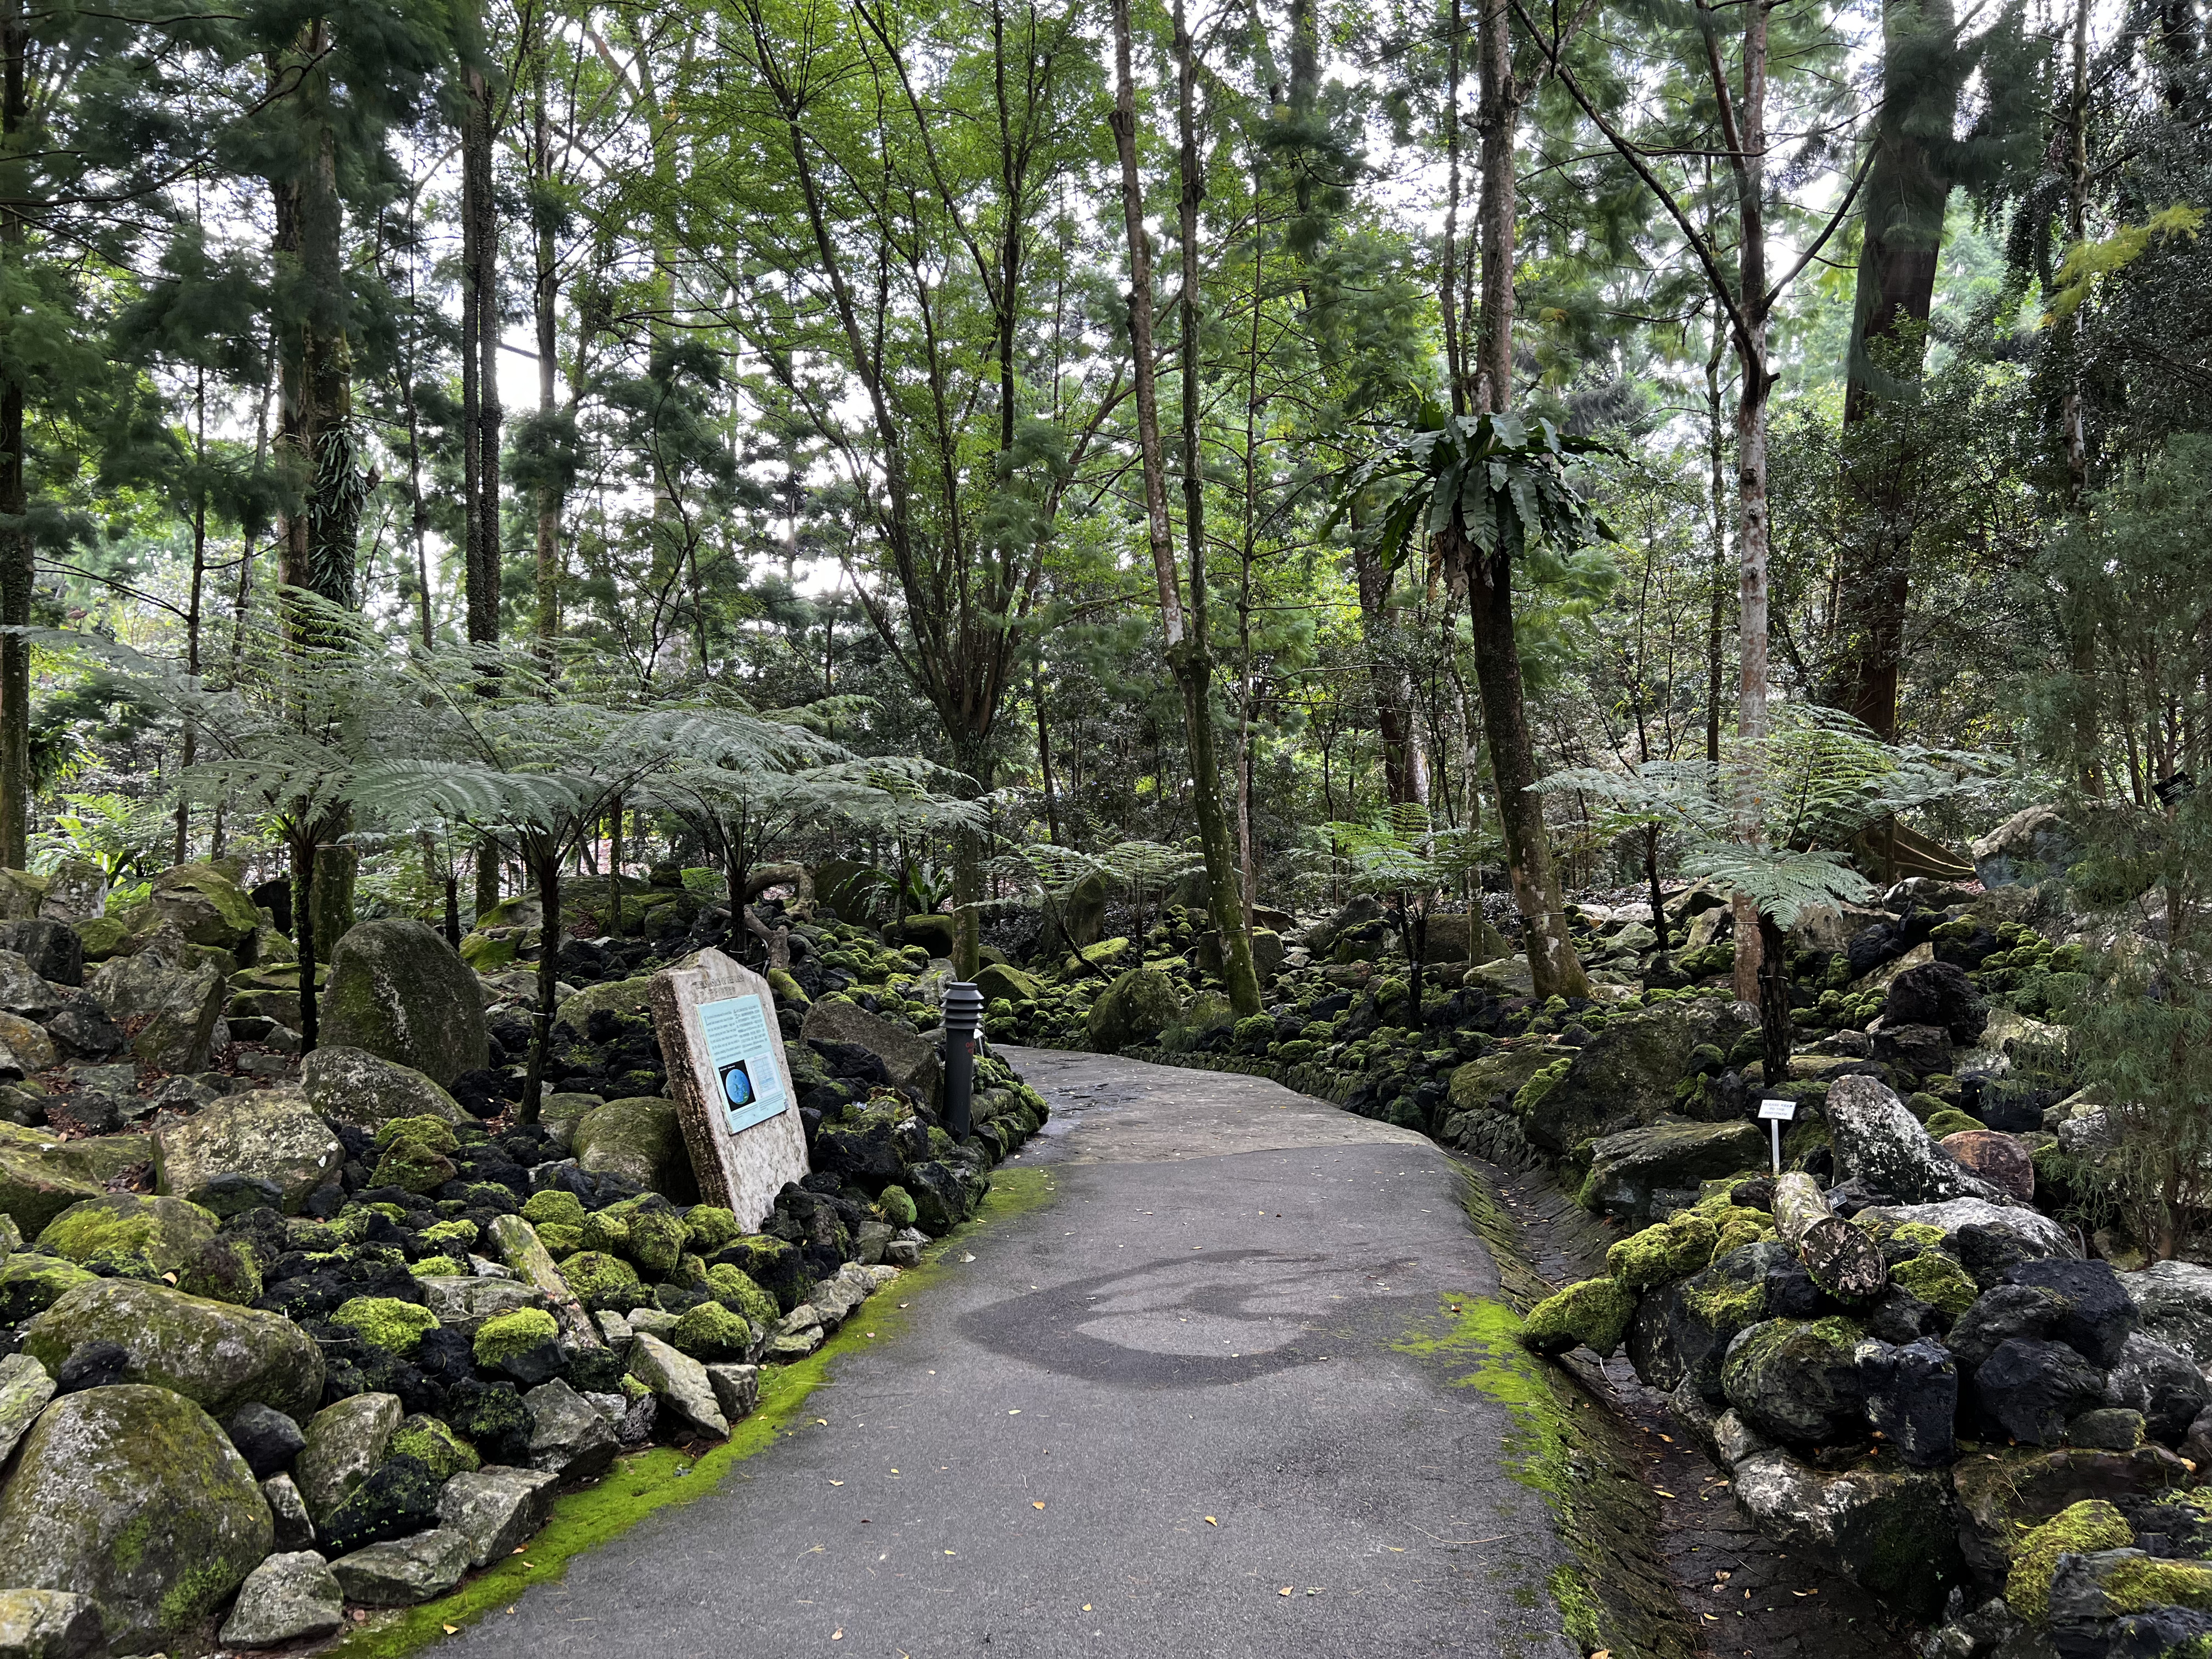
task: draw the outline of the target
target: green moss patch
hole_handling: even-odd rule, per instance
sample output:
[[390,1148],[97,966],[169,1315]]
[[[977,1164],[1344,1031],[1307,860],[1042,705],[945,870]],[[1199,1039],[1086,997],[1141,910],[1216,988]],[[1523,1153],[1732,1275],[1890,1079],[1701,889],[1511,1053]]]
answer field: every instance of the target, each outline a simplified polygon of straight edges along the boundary
[[355,1297],[341,1304],[331,1316],[332,1322],[349,1328],[366,1344],[398,1355],[413,1352],[426,1332],[438,1327],[438,1321],[427,1307],[392,1297]]
[[552,1314],[541,1309],[524,1308],[489,1318],[477,1329],[472,1345],[473,1358],[479,1365],[494,1368],[508,1360],[557,1339],[560,1331]]
[[2132,1530],[2117,1509],[2104,1499],[2079,1501],[2027,1534],[2017,1547],[2007,1578],[2006,1599],[2017,1614],[2039,1626],[2048,1620],[2050,1590],[2059,1556],[2124,1547],[2134,1542]]

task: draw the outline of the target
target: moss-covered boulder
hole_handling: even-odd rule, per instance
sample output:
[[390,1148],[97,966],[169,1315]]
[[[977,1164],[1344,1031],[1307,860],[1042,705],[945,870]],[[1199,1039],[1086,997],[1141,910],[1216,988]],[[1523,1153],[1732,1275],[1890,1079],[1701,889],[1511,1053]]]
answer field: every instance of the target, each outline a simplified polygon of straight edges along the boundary
[[304,1425],[306,1444],[295,1461],[293,1478],[310,1515],[319,1523],[337,1510],[386,1458],[392,1441],[404,1419],[401,1401],[392,1394],[373,1393],[349,1396],[317,1412]]
[[1687,1210],[1611,1245],[1607,1254],[1607,1267],[1612,1275],[1631,1289],[1640,1291],[1699,1271],[1710,1264],[1720,1232],[1708,1216]]
[[204,1203],[219,1177],[237,1175],[276,1186],[284,1213],[296,1213],[309,1194],[336,1179],[343,1159],[343,1147],[301,1093],[287,1089],[230,1095],[185,1119],[164,1121],[154,1133],[158,1191],[194,1203]]
[[1723,1403],[1722,1365],[1729,1344],[1741,1331],[1766,1318],[1765,1285],[1769,1270],[1795,1261],[1793,1253],[1777,1241],[1750,1244],[1717,1256],[1710,1266],[1678,1285],[1669,1315],[1669,1337],[1687,1382],[1708,1403]]
[[1583,1140],[1651,1123],[1676,1109],[1676,1085],[1694,1069],[1690,1055],[1701,1046],[1715,1046],[1724,1054],[1753,1025],[1736,1006],[1719,997],[1676,998],[1647,1009],[1611,1014],[1603,1030],[1577,1052],[1565,1077],[1527,1116],[1523,1132],[1532,1143],[1548,1152],[1565,1155]]
[[1484,1108],[1505,1109],[1538,1072],[1567,1055],[1540,1043],[1499,1049],[1458,1066],[1451,1074],[1448,1095],[1449,1110],[1460,1111]]
[[321,1041],[356,1048],[421,1073],[440,1085],[488,1064],[489,1047],[481,991],[474,974],[436,931],[410,918],[386,917],[358,924],[339,941],[321,997]]
[[423,1465],[437,1480],[443,1481],[454,1474],[479,1469],[482,1461],[475,1449],[443,1421],[420,1413],[405,1417],[388,1443],[388,1455],[409,1456]]
[[9,1217],[26,1237],[35,1237],[58,1214],[75,1204],[101,1196],[104,1187],[59,1155],[60,1145],[34,1136],[24,1140],[0,1137],[0,1213]]
[[16,1325],[46,1310],[73,1289],[97,1281],[99,1276],[74,1263],[42,1254],[18,1252],[0,1259],[0,1325]]
[[613,1174],[685,1205],[699,1197],[675,1102],[657,1097],[639,1097],[611,1101],[586,1114],[576,1126],[571,1148],[580,1165],[588,1172]]
[[[560,1328],[550,1313],[541,1309],[526,1308],[489,1318],[477,1328],[471,1349],[477,1366],[499,1370],[513,1362],[540,1352],[557,1340]],[[550,1374],[529,1378],[532,1384],[548,1380]]]
[[890,1081],[895,1087],[916,1089],[927,1104],[935,1107],[941,1096],[941,1060],[937,1046],[912,1030],[870,1013],[848,1000],[839,997],[820,1000],[805,1014],[801,1034],[809,1041],[852,1043],[866,1048],[882,1060]]
[[522,1206],[521,1215],[539,1228],[550,1224],[580,1228],[586,1215],[580,1200],[574,1194],[563,1190],[549,1188],[532,1194]]
[[1091,1007],[1086,1027],[1088,1040],[1093,1050],[1109,1054],[1156,1038],[1180,1014],[1182,1004],[1175,982],[1164,974],[1144,969],[1133,969],[1117,976]]
[[[1708,1123],[1668,1120],[1606,1135],[1591,1147],[1589,1170],[1577,1195],[1584,1208],[1638,1220],[1693,1200],[1702,1182],[1758,1166],[1766,1148],[1759,1127],[1748,1121]],[[1572,1086],[1571,1066],[1558,1087]]]
[[684,1313],[667,1334],[667,1341],[681,1352],[704,1362],[743,1361],[747,1356],[752,1342],[752,1330],[745,1317],[718,1301],[702,1303]]
[[1917,1298],[1940,1310],[1948,1318],[1954,1321],[1966,1312],[1980,1293],[1977,1284],[1961,1264],[1939,1251],[1925,1250],[1892,1267],[1889,1279]]
[[1626,1336],[1638,1304],[1635,1291],[1615,1279],[1609,1278],[1581,1281],[1542,1301],[1531,1309],[1523,1322],[1521,1338],[1525,1346],[1541,1355],[1558,1355],[1579,1346],[1604,1357],[1617,1352]]
[[1820,1446],[1865,1438],[1865,1394],[1856,1362],[1856,1350],[1864,1334],[1848,1319],[1830,1318],[1810,1322],[1784,1319],[1764,1321],[1742,1329],[1729,1343],[1722,1369],[1723,1393],[1748,1425],[1772,1440]]
[[33,1321],[25,1333],[23,1348],[54,1371],[80,1343],[116,1342],[125,1352],[128,1378],[174,1390],[222,1418],[254,1400],[295,1418],[312,1409],[322,1395],[325,1366],[319,1348],[306,1331],[281,1316],[188,1295],[164,1285],[123,1279],[100,1279],[70,1290]]
[[607,1253],[586,1250],[569,1256],[559,1264],[562,1273],[571,1291],[580,1300],[591,1304],[636,1289],[641,1282],[635,1268],[618,1257]]
[[252,1256],[234,1240],[219,1236],[210,1212],[181,1199],[112,1194],[76,1204],[57,1217],[38,1237],[40,1249],[106,1275],[171,1284],[188,1294],[243,1305],[259,1298],[262,1283]]
[[222,1605],[273,1547],[273,1518],[249,1468],[212,1418],[195,1402],[163,1388],[128,1383],[67,1395],[49,1406],[26,1437],[0,1498],[0,1583],[87,1594],[98,1604],[109,1643],[117,1652],[148,1652],[167,1648]]
[[553,1022],[557,1030],[575,1039],[585,1036],[595,1014],[608,1012],[625,1029],[642,1029],[650,1024],[650,975],[624,980],[604,981],[583,988],[559,1004]]
[[1036,1000],[1044,994],[1043,981],[1029,973],[1004,963],[989,963],[979,969],[974,981],[987,1002],[1002,999],[1011,1002]]
[[2028,1533],[2020,1542],[2006,1577],[2006,1600],[2015,1613],[2038,1626],[2048,1621],[2051,1582],[2060,1556],[2128,1547],[2134,1543],[2134,1534],[2124,1517],[2111,1503],[2100,1498],[2077,1502]]
[[468,1121],[466,1113],[446,1090],[425,1073],[357,1048],[326,1043],[319,1046],[303,1062],[301,1085],[312,1111],[336,1122],[374,1130],[393,1120],[428,1115],[454,1124]]
[[156,921],[173,924],[189,942],[233,951],[243,963],[250,953],[243,951],[264,924],[264,918],[249,896],[221,869],[204,862],[177,866],[154,878],[149,899]]
[[778,1322],[781,1314],[775,1298],[743,1271],[726,1262],[717,1262],[708,1269],[705,1283],[715,1298],[724,1307],[750,1321],[771,1328]]
[[132,956],[111,958],[91,977],[91,993],[113,1019],[131,1024],[131,1053],[141,1065],[167,1073],[198,1071],[208,1065],[228,991],[223,972],[214,963],[186,960],[187,947],[179,945],[173,951],[149,948]]

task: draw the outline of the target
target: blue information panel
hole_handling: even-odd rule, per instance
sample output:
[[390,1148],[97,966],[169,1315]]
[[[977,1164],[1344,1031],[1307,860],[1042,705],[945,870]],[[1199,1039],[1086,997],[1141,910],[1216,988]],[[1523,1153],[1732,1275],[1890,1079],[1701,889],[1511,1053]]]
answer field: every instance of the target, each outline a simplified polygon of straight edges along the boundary
[[780,1036],[762,996],[747,994],[701,1004],[699,1011],[709,1058],[721,1089],[720,1103],[727,1131],[734,1133],[756,1126],[784,1111],[787,1103],[778,1054]]

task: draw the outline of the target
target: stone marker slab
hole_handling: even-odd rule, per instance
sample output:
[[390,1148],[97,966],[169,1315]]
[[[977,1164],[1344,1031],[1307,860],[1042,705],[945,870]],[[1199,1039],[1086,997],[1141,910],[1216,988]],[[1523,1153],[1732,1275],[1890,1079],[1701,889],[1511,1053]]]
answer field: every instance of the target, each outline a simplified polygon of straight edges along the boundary
[[778,1025],[774,995],[766,980],[716,950],[699,951],[694,967],[666,969],[653,975],[649,1004],[702,1201],[725,1203],[749,1231],[761,1226],[783,1186],[808,1174],[809,1162],[796,1097]]

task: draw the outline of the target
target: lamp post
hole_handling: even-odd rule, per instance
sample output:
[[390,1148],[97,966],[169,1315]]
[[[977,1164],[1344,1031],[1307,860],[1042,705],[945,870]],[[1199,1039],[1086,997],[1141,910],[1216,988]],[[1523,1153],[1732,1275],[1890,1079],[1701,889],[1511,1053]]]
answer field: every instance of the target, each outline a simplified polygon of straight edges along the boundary
[[973,983],[954,982],[945,988],[942,1009],[945,1042],[945,1112],[947,1131],[957,1143],[965,1143],[970,1135],[970,1109],[976,1040],[985,1000]]

